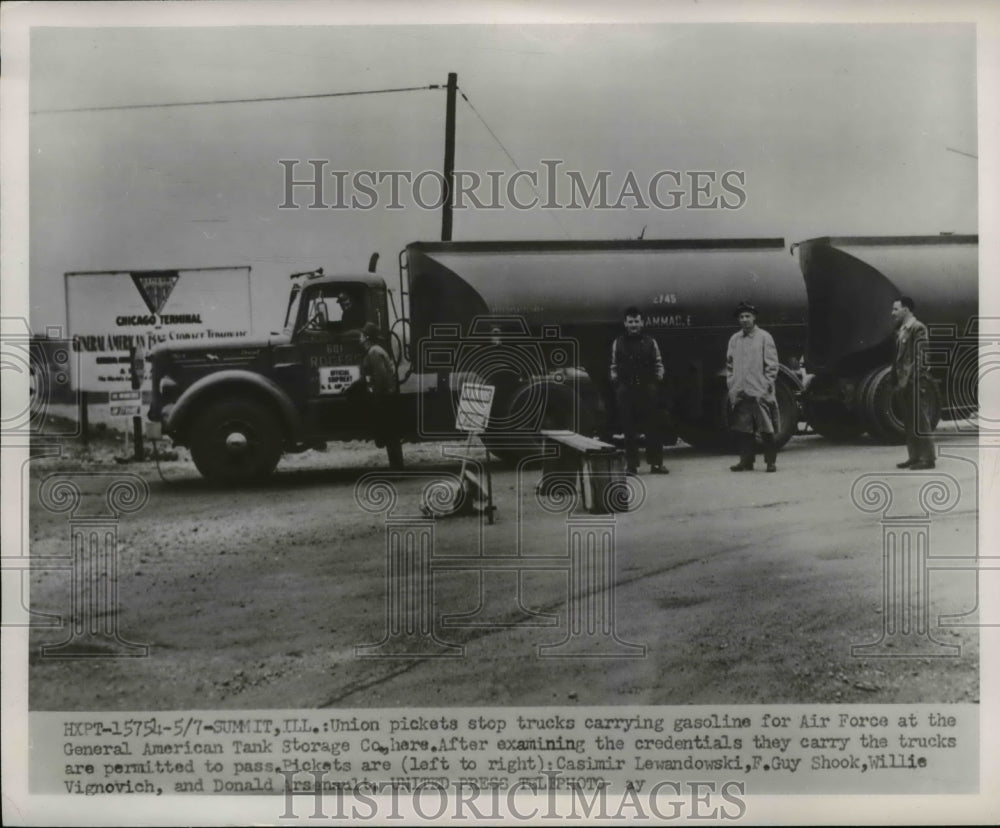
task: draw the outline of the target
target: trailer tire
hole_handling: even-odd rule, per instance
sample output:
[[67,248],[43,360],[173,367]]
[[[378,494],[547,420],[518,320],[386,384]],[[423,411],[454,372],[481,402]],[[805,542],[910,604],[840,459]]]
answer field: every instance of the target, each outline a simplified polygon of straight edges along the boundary
[[778,373],[775,385],[775,396],[779,414],[779,427],[775,435],[775,442],[778,448],[783,447],[798,431],[798,424],[800,416],[798,401],[798,395],[801,390],[801,384],[795,379],[784,373]]
[[[859,395],[862,419],[870,436],[880,443],[896,445],[905,442],[903,414],[899,400],[894,396],[890,366],[883,366],[868,373],[862,380],[859,386]],[[931,415],[930,419],[932,431],[938,425],[941,413],[941,403],[936,384],[928,380],[922,383],[921,388],[922,392],[930,395]]]
[[[716,415],[697,422],[678,422],[677,433],[686,443],[700,450],[731,452],[738,446],[735,436],[729,427],[729,410],[728,395],[722,382],[716,386],[712,399],[706,400],[706,408]],[[796,378],[780,371],[775,384],[775,395],[779,416],[779,427],[775,435],[775,443],[778,448],[783,446],[798,432],[799,409],[797,397],[801,389]]]
[[841,404],[833,402],[823,402],[821,403],[808,403],[806,413],[806,419],[810,427],[819,435],[834,442],[846,442],[858,439],[866,430],[865,423]]
[[193,460],[199,472],[209,481],[229,485],[236,485],[260,481],[272,473],[282,454],[282,434],[280,422],[275,414],[265,405],[250,399],[235,399],[212,402],[191,424],[189,443]]

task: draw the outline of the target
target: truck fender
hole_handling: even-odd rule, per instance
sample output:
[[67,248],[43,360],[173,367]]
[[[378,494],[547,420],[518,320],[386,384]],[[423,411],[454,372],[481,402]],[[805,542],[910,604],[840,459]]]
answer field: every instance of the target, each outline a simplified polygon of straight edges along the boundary
[[282,422],[293,436],[301,431],[301,418],[293,403],[283,389],[271,380],[256,373],[239,369],[230,369],[207,375],[194,382],[181,396],[166,416],[163,425],[164,431],[170,433],[180,433],[206,396],[225,387],[232,392],[241,388],[249,390],[257,396],[262,396],[275,404]]
[[800,394],[805,388],[803,381],[799,373],[782,363],[779,367],[778,377],[783,377],[790,383],[792,388],[796,394]]

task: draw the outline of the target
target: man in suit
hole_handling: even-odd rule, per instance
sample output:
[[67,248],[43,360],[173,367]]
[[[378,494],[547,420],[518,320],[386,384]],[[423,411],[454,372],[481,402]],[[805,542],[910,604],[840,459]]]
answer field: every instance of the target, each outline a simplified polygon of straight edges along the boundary
[[904,296],[894,302],[891,311],[892,318],[897,329],[894,358],[891,375],[896,403],[902,410],[908,457],[906,461],[898,463],[896,467],[917,470],[931,469],[935,467],[935,446],[931,434],[930,395],[925,392],[926,384],[931,381],[920,369],[919,360],[920,343],[928,341],[927,327],[914,316],[915,305],[912,299]]

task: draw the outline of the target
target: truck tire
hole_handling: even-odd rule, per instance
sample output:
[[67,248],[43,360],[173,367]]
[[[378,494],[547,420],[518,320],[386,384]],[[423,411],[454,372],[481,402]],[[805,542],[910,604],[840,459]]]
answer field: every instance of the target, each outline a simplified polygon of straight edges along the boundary
[[844,406],[834,402],[812,402],[807,405],[806,414],[806,419],[811,428],[819,435],[834,442],[846,442],[859,438],[866,430],[865,424],[853,413]]
[[775,386],[775,395],[778,408],[780,421],[778,431],[775,436],[775,440],[777,447],[781,448],[797,433],[800,416],[798,401],[798,395],[801,390],[801,385],[797,380],[784,373],[779,373]]
[[212,402],[192,423],[189,443],[193,460],[199,472],[210,481],[230,485],[258,481],[267,477],[276,467],[282,452],[282,435],[280,422],[274,413],[263,404],[246,398]]
[[[859,383],[859,403],[861,411],[861,417],[870,436],[879,443],[896,445],[905,442],[903,415],[898,400],[894,398],[890,366],[885,366],[871,370]],[[935,384],[928,381],[922,387],[923,392],[931,395],[931,429],[935,428],[940,419],[941,409],[940,397]]]
[[[723,383],[717,383],[713,389],[712,398],[705,401],[705,410],[713,412],[714,416],[707,417],[697,422],[678,422],[677,433],[686,443],[700,450],[723,452],[733,452],[737,446],[735,435],[729,428],[728,396]],[[779,413],[779,428],[775,436],[775,442],[778,448],[784,446],[798,430],[799,410],[797,398],[800,387],[795,379],[781,371],[776,379],[775,396]]]
[[[538,436],[538,430],[573,430],[579,428],[581,433],[589,434],[588,418],[578,395],[570,388],[555,382],[546,381],[522,386],[505,401],[501,401],[502,410],[509,419],[517,419],[514,412],[521,412],[528,401],[542,389],[544,393],[544,409],[531,425],[525,423],[522,430],[501,433],[486,431],[482,436],[483,442],[493,455],[505,463],[513,466],[521,460],[541,452],[541,440]],[[504,444],[514,442],[515,446]]]

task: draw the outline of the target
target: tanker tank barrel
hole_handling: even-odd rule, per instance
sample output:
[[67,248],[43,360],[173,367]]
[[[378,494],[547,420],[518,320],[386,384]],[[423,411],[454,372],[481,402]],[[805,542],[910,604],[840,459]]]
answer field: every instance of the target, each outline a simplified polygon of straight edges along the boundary
[[967,416],[979,404],[975,401],[952,399],[946,354],[976,348],[964,335],[978,317],[978,236],[945,234],[933,236],[827,237],[806,240],[796,244],[808,302],[808,333],[805,368],[814,376],[803,398],[807,417],[814,430],[833,439],[854,438],[866,431],[882,443],[902,440],[903,422],[892,392],[891,366],[895,347],[895,331],[890,309],[895,301],[907,296],[914,301],[916,316],[933,331],[931,347],[946,358],[932,366],[929,355],[924,366],[935,379],[932,408],[941,416]]

